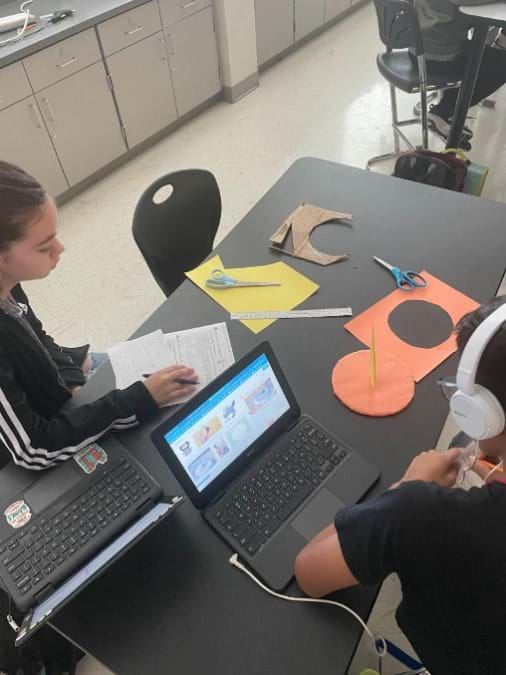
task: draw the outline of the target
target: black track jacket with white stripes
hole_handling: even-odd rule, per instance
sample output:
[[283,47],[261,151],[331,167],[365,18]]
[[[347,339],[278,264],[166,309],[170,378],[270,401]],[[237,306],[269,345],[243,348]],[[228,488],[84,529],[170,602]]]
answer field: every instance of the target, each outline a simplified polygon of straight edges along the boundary
[[66,459],[110,430],[120,431],[135,426],[155,413],[159,408],[145,386],[138,382],[123,390],[114,390],[93,402],[68,411],[61,411],[62,406],[72,397],[67,385],[81,382],[82,374],[69,357],[43,330],[42,325],[33,312],[21,287],[17,286],[12,292],[14,299],[29,306],[25,316],[41,343],[15,318],[0,310],[0,467],[10,460],[25,468],[37,470],[48,468]]

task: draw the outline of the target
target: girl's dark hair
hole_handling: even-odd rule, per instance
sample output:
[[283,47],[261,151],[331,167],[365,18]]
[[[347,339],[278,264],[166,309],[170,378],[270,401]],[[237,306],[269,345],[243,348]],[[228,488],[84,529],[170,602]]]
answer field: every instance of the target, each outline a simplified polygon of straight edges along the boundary
[[[506,321],[490,340],[484,352],[481,357],[477,372],[476,382],[490,390],[500,402],[504,409],[506,409]],[[482,321],[506,302],[506,295],[496,297],[462,318],[456,328],[458,349],[461,354],[473,332]]]
[[47,197],[46,193],[38,181],[17,166],[0,160],[0,252],[8,250],[9,246],[23,237],[27,227],[36,215],[38,210],[44,203]]

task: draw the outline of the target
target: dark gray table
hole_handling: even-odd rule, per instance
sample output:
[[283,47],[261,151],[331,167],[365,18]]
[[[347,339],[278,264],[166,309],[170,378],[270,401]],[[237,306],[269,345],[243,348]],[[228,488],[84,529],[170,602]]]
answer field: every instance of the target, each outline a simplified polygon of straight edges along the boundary
[[[258,675],[266,673],[335,675],[346,672],[360,633],[356,623],[341,610],[327,607],[293,605],[270,598],[227,564],[231,551],[205,524],[189,501],[55,617],[51,625],[120,675],[159,674]],[[354,214],[354,227],[327,225],[315,231],[314,244],[327,252],[349,251],[351,260],[326,268],[294,259],[283,259],[321,285],[319,292],[302,305],[309,308],[351,305],[356,315],[393,289],[393,278],[371,260],[375,254],[408,269],[425,269],[482,302],[495,295],[505,269],[506,233],[506,209],[504,205],[314,159],[298,160],[217,249],[226,266],[270,263],[279,257],[267,248],[267,240],[284,218],[303,201]],[[376,493],[397,480],[414,454],[435,444],[448,411],[446,402],[436,388],[436,378],[455,371],[456,359],[452,358],[417,385],[415,401],[399,416],[374,420],[353,414],[338,403],[330,389],[330,371],[338,358],[362,345],[342,328],[343,319],[278,321],[257,337],[238,322],[227,321],[236,358],[251,348],[260,339],[270,339],[304,410],[310,413],[381,468],[382,478]],[[227,314],[192,284],[186,281],[135,334],[139,335],[160,327],[169,332],[228,319]],[[150,426],[123,435],[122,440],[170,491],[178,492],[178,486],[149,440],[149,431],[169,412],[165,410]],[[337,597],[366,617],[371,609],[377,588],[357,588],[337,593]],[[80,394],[78,402],[92,399],[112,385],[111,371],[107,365]]]

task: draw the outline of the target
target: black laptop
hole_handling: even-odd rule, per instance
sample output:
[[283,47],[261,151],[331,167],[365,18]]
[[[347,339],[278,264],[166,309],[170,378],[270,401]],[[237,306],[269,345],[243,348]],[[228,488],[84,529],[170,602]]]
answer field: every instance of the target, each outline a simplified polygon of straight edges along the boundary
[[282,590],[292,578],[296,555],[312,537],[331,522],[339,509],[358,501],[380,477],[377,468],[347,446],[319,423],[301,411],[269,343],[263,342],[194,397],[152,433],[153,442],[191,500],[209,523],[248,563],[272,589]]
[[154,479],[113,435],[88,446],[57,467],[43,472],[28,471],[10,464],[0,472],[0,585],[20,610],[27,612],[16,636],[16,645],[21,644],[51,616],[87,585],[181,502],[183,497],[166,497]]

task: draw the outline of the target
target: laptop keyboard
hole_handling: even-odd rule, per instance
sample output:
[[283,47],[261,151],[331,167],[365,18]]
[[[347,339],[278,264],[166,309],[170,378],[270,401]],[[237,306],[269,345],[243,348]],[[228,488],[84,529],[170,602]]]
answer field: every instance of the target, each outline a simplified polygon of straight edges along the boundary
[[233,491],[225,503],[220,504],[213,517],[231,534],[250,555],[254,555],[309,495],[317,490],[320,484],[349,454],[345,449],[312,422],[306,421],[284,445],[282,449],[275,451],[270,458],[254,475],[249,477]]
[[151,490],[144,477],[123,457],[120,462],[112,471],[102,470],[101,479],[85,491],[74,501],[58,512],[48,517],[33,518],[18,534],[0,546],[0,562],[20,594],[24,595],[30,591],[34,594],[49,582],[58,568],[70,558],[74,556],[103,530],[114,527],[114,522],[130,507]]

